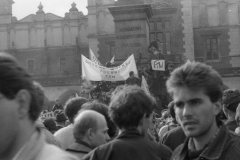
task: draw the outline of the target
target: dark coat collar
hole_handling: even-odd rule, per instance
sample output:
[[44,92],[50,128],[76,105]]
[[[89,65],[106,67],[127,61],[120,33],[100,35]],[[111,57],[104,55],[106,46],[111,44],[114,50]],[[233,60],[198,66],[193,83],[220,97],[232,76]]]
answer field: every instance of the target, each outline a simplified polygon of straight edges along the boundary
[[[219,131],[216,136],[213,140],[203,151],[200,155],[200,157],[210,160],[212,160],[219,159],[222,153],[223,153],[224,147],[226,147],[226,145],[228,137],[229,132],[228,131],[226,127],[226,126],[223,125],[219,130]],[[186,157],[188,149],[188,146],[189,138],[187,138],[183,145],[183,147],[180,153],[180,159],[184,159]]]
[[75,143],[77,142],[74,143],[67,148],[66,150],[69,151],[75,152],[86,153],[86,154],[90,152],[92,150],[90,146],[88,145],[85,144],[87,143]]

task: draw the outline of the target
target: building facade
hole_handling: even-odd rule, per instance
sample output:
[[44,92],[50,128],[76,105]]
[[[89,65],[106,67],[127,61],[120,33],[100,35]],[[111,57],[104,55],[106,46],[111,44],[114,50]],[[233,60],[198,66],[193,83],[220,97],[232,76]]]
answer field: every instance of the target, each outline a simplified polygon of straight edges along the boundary
[[18,20],[12,16],[12,0],[0,0],[0,50],[9,52],[19,59],[22,66],[26,68],[29,73],[33,76],[35,80],[40,82],[45,87],[45,91],[49,99],[54,100],[58,98],[62,94],[71,90],[75,91],[80,90],[79,85],[81,82],[81,54],[88,55],[88,20],[86,16],[76,8],[76,4],[74,3],[70,6],[69,12],[65,14],[65,17],[60,17],[51,13],[44,13],[44,7],[40,4],[36,13],[29,15],[22,19]]
[[120,62],[126,59],[130,54],[134,54],[139,66],[143,64],[148,65],[149,61],[152,57],[148,50],[149,43],[157,41],[160,52],[170,58],[169,59],[177,64],[182,61],[182,57],[185,59],[200,61],[211,65],[219,71],[223,77],[225,84],[231,88],[236,88],[240,89],[240,28],[239,24],[240,20],[240,0],[117,0],[88,0],[88,15],[83,15],[76,7],[74,2],[63,18],[51,13],[44,13],[44,6],[40,5],[36,9],[36,13],[19,20],[12,16],[13,0],[0,0],[0,50],[9,52],[18,58],[21,63],[33,76],[38,81],[45,87],[47,96],[52,100],[55,100],[65,92],[70,90],[75,91],[80,90],[81,78],[81,54],[88,56],[89,48],[97,55],[102,64],[106,64],[114,55],[116,60]]

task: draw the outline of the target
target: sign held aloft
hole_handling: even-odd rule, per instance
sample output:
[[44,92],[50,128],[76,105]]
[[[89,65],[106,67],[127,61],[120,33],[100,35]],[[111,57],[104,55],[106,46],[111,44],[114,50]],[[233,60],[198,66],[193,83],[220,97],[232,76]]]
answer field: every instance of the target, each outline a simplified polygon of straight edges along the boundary
[[151,60],[151,62],[152,70],[161,71],[165,71],[165,60]]

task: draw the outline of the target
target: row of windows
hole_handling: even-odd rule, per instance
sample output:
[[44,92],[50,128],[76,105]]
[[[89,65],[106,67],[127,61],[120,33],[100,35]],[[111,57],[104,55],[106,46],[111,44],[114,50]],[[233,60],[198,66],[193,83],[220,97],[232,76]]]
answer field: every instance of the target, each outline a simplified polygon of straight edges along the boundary
[[158,42],[159,49],[161,53],[166,54],[171,54],[171,26],[170,21],[159,21],[155,22],[151,22],[149,23],[150,29],[149,41],[151,42],[156,41]]
[[228,25],[235,25],[239,24],[239,18],[240,20],[239,13],[239,5],[237,4],[232,4],[222,3],[218,5],[204,6],[194,6],[193,9],[193,21],[194,27],[204,26],[209,25],[209,26]]
[[[160,44],[158,44],[160,52],[164,54],[171,54],[171,25],[170,21],[159,21],[157,22],[150,22],[150,30],[149,41],[151,42],[156,41]],[[219,40],[217,36],[210,36],[205,39],[206,55],[206,60],[219,60]],[[215,25],[216,21],[215,19],[217,15],[215,8],[208,8],[209,20],[211,25]],[[236,14],[236,10],[239,8],[230,5],[228,9],[230,10],[228,10],[230,17],[231,21],[236,21],[236,17],[234,15]]]
[[170,22],[171,21],[159,21],[157,22],[150,22],[149,25],[150,32],[153,31],[169,31],[171,27]]
[[[35,66],[36,68],[35,64],[35,60],[33,59],[28,59],[27,62],[27,71],[30,73],[34,73],[34,71],[36,70]],[[66,58],[64,57],[60,57],[59,60],[59,71],[61,72],[65,72],[66,67],[67,63],[66,62]]]
[[[208,37],[206,40],[206,59],[209,60],[218,60],[219,58],[219,41],[218,37]],[[162,41],[157,41],[159,42],[160,50],[161,52],[161,48],[163,53],[164,48],[164,46],[167,51],[167,54],[171,53],[170,52],[170,34],[169,32],[166,37],[169,37],[167,38],[166,38],[169,42],[165,43]],[[31,59],[28,59],[27,62],[27,69],[29,73],[34,73],[35,67],[35,60]],[[64,57],[60,57],[59,60],[59,70],[60,72],[64,72],[66,68],[66,58]]]

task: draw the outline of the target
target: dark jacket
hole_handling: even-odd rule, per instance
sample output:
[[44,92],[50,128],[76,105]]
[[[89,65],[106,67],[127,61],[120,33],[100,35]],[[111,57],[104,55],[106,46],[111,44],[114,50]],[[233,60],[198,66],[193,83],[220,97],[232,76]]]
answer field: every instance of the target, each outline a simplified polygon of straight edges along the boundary
[[74,155],[80,159],[81,158],[85,155],[87,154],[92,150],[90,146],[85,143],[75,143],[77,142],[74,143],[67,148],[66,151]]
[[[202,151],[198,157],[193,160],[239,160],[240,158],[240,137],[231,132],[224,126],[222,126],[219,131],[219,132],[210,144]],[[176,149],[173,153],[171,160],[189,160],[187,156],[188,154],[188,143],[189,139],[187,139],[183,144],[176,148]]]
[[178,126],[178,127],[171,130],[167,132],[164,136],[162,140],[162,144],[166,145],[168,147],[174,151],[180,144],[184,143],[184,142],[186,138],[186,137],[183,130],[182,130],[181,126]]
[[142,136],[135,130],[130,130],[132,131],[126,131],[121,134],[115,139],[108,143],[97,148],[84,157],[83,160],[169,160],[171,156],[171,150],[168,148],[162,145],[157,144],[148,140]]

